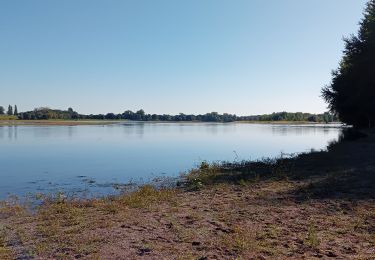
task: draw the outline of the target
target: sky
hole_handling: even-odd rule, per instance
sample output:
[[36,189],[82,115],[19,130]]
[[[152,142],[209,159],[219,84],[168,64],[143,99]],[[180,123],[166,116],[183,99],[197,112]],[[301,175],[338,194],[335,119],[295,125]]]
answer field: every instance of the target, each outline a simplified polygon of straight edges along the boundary
[[262,114],[279,111],[320,113],[328,109],[320,95],[321,88],[330,83],[332,69],[337,68],[344,46],[342,38],[357,32],[366,0],[185,0],[33,0],[0,0],[0,105],[17,104],[20,112],[43,106],[62,109],[70,107],[81,113],[121,113],[127,109],[136,110],[143,108],[148,113],[162,114],[224,112],[240,115]]

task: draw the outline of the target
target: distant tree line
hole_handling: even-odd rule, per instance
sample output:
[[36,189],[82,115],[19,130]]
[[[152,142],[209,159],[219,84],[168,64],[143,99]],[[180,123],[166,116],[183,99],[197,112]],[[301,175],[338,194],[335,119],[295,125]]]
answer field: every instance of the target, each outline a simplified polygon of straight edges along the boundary
[[92,114],[88,115],[80,114],[71,108],[64,110],[51,109],[46,107],[40,107],[42,108],[37,108],[32,111],[18,113],[18,118],[25,120],[46,120],[50,119],[71,120],[85,119],[98,120],[122,120],[145,121],[190,121],[213,122],[253,121],[298,121],[321,122],[335,122],[339,119],[334,115],[328,112],[321,114],[314,114],[298,112],[296,113],[281,112],[263,115],[243,116],[237,116],[233,114],[226,114],[228,113],[221,114],[214,112],[196,115],[190,114],[185,114],[181,113],[177,115],[171,115],[165,114],[161,115],[155,114],[146,114],[144,110],[141,109],[135,112],[128,110],[120,114],[111,113],[103,114]]
[[68,110],[63,110],[51,109],[47,107],[39,107],[41,108],[36,108],[32,111],[22,112],[18,114],[18,118],[22,120],[46,120],[51,119],[70,120],[82,119],[85,117],[82,115],[80,115],[71,108],[68,108]]
[[4,110],[6,109],[2,106],[0,106],[0,115],[5,115],[5,114],[9,116],[18,116],[18,110],[17,105],[14,106],[14,110],[13,108],[10,104],[7,111]]
[[327,112],[326,112],[322,114],[315,114],[298,112],[294,113],[286,112],[279,112],[275,113],[269,114],[250,116],[244,116],[240,117],[240,121],[244,120],[249,121],[297,121],[320,122],[326,122],[326,123],[339,121],[337,116],[334,114]]

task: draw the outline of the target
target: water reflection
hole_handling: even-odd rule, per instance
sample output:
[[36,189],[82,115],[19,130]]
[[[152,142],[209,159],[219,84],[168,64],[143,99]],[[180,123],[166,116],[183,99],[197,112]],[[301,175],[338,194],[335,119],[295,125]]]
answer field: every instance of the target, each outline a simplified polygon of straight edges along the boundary
[[[157,176],[177,176],[180,172],[190,169],[203,160],[213,161],[220,160],[238,160],[277,156],[282,152],[291,153],[308,151],[312,148],[317,150],[324,149],[329,142],[337,138],[341,130],[337,127],[317,126],[258,125],[254,124],[232,123],[225,124],[215,123],[160,123],[128,122],[119,124],[102,126],[22,126],[0,127],[0,177],[2,181],[0,191],[0,199],[8,193],[23,194],[40,190],[51,191],[62,189],[69,191],[84,190],[89,189],[90,193],[106,193],[113,192],[113,185],[104,185],[115,182],[126,182],[130,180],[148,180]],[[79,176],[91,181],[84,184]]]
[[[126,135],[130,135],[135,136],[140,139],[142,139],[144,134],[145,123],[143,122],[136,122],[134,123],[128,123],[122,124],[124,131],[123,131]],[[116,127],[118,125],[113,125],[113,127]]]
[[16,126],[3,126],[1,127],[0,128],[0,139],[4,139],[7,131],[7,139],[10,141],[17,140],[18,136],[18,127]]

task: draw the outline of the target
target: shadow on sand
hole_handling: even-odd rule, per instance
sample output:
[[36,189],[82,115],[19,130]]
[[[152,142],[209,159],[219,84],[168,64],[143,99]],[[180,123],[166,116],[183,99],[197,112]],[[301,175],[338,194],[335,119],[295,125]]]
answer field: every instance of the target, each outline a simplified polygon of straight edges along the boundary
[[293,190],[291,195],[300,201],[311,199],[326,199],[330,198],[343,199],[353,201],[358,200],[371,199],[375,198],[375,130],[358,131],[351,129],[345,129],[337,142],[329,144],[327,151],[314,151],[287,158],[265,159],[260,161],[254,162],[222,163],[217,165],[209,165],[203,162],[200,168],[191,172],[188,178],[190,184],[188,188],[195,189],[201,184],[210,184],[231,183],[244,184],[242,183],[276,180],[287,180],[304,183],[299,185],[297,189]]

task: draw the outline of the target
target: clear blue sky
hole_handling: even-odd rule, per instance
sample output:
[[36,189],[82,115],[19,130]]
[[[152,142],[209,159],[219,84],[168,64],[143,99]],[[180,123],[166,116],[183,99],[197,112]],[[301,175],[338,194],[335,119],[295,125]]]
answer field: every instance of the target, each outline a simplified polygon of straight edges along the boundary
[[88,113],[122,112],[126,109],[135,110],[141,108],[150,113],[203,113],[213,111],[235,113],[239,115],[257,114],[278,111],[322,112],[327,109],[320,97],[320,88],[330,82],[330,71],[337,67],[343,48],[342,37],[356,32],[366,0],[185,0],[100,0],[0,0],[0,105],[17,104],[21,112],[39,106],[46,106],[65,109],[70,106],[79,112]]

